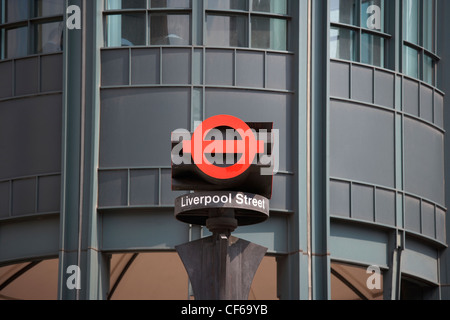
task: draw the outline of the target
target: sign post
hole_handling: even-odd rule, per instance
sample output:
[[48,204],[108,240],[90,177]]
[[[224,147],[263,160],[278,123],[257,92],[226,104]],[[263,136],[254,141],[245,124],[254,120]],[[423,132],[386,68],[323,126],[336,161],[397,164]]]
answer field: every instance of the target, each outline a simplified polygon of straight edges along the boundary
[[175,199],[175,217],[180,221],[190,224],[206,226],[213,236],[177,246],[176,249],[186,269],[191,282],[195,298],[199,300],[247,300],[255,273],[268,249],[261,246],[232,236],[232,232],[240,226],[250,225],[263,222],[269,218],[270,200],[272,189],[272,174],[268,175],[267,170],[274,163],[266,159],[273,159],[272,148],[274,142],[271,123],[246,123],[235,117],[227,115],[220,115],[205,120],[192,135],[172,134],[172,190],[189,190],[192,192]]

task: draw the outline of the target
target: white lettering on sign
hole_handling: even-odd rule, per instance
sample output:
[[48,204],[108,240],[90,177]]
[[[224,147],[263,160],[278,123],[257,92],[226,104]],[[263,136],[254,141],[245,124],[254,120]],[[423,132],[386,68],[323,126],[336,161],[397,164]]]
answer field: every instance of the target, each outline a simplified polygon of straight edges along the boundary
[[231,192],[227,195],[207,195],[195,196],[187,195],[181,198],[181,208],[189,207],[195,205],[200,205],[207,206],[211,204],[215,204],[232,205],[234,204],[251,206],[262,209],[266,209],[266,204],[264,199],[258,199],[245,194],[239,193],[233,198]]

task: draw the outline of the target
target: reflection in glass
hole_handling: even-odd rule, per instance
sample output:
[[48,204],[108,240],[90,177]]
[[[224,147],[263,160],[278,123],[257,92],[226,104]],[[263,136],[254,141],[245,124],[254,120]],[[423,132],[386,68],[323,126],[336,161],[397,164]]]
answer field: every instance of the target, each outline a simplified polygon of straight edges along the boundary
[[151,7],[154,8],[189,8],[191,7],[190,0],[151,0]]
[[237,0],[207,0],[207,8],[210,9],[220,9],[229,10],[227,9],[234,10],[248,10],[247,3],[249,1]]
[[384,38],[376,36],[366,33],[362,33],[361,42],[361,62],[364,63],[380,67],[384,67]]
[[145,13],[141,14],[139,13],[131,14],[108,15],[106,19],[106,46],[111,47],[128,46],[145,45],[146,43],[145,37],[146,23],[146,17]]
[[220,46],[243,47],[247,46],[247,20],[246,16],[236,15],[232,16],[212,15],[208,14],[206,19],[207,29],[207,45],[212,46]]
[[58,0],[36,0],[34,6],[34,14],[36,17],[45,16],[62,15],[64,10],[63,11],[64,5],[64,1]]
[[349,60],[356,61],[356,38],[356,33],[352,30],[344,28],[330,27],[330,58]]
[[145,9],[146,7],[146,0],[108,0],[107,3],[107,10],[131,9],[136,9],[141,8]]
[[254,11],[268,12],[278,14],[287,14],[287,1],[285,0],[253,0],[253,4],[252,9]]
[[348,24],[353,25],[358,25],[357,16],[357,0],[330,0],[330,20],[331,22]]
[[152,45],[190,45],[190,16],[181,14],[152,14],[150,20],[150,41]]
[[410,47],[406,46],[405,49],[406,53],[405,58],[405,74],[412,77],[417,78],[418,78],[419,74],[418,51]]
[[279,19],[263,17],[252,17],[251,47],[256,48],[266,49],[281,50],[287,50],[287,21],[283,19]]
[[434,79],[433,75],[434,63],[433,59],[427,55],[425,55],[424,58],[424,65],[423,76],[423,80],[429,84],[432,85],[434,84]]
[[419,4],[419,0],[404,0],[404,8],[405,30],[405,40],[419,45],[419,35],[418,31],[419,25],[418,12]]
[[361,5],[361,27],[382,32],[384,32],[384,0],[362,0]]
[[35,40],[34,49],[34,53],[47,53],[58,52],[62,50],[63,22],[52,22],[50,23],[42,23],[34,25],[34,42]]
[[28,17],[28,13],[29,9],[28,4],[28,0],[6,0],[6,21],[9,22],[17,21],[27,19]]
[[18,28],[10,29],[6,30],[6,58],[13,58],[28,55],[27,36],[27,27],[20,27]]

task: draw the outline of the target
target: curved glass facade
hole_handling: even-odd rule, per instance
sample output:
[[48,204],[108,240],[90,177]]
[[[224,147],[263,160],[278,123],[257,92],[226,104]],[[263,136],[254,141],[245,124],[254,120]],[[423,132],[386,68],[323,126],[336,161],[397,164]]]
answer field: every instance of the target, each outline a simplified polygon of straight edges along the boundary
[[[255,279],[248,299],[328,299],[345,300],[450,299],[447,204],[449,198],[448,133],[450,105],[447,101],[450,49],[443,30],[450,25],[445,16],[450,7],[446,0],[226,0],[106,0],[102,1],[54,0],[0,0],[0,299],[168,299],[185,300],[193,298],[188,278],[174,247],[211,235],[205,227],[178,223],[173,216],[174,199],[183,193],[171,191],[170,132],[180,128],[194,130],[197,122],[219,114],[230,114],[249,122],[272,122],[280,134],[278,172],[274,177],[269,220],[262,224],[238,228],[233,235],[269,248]],[[80,6],[81,29],[65,28],[66,4]],[[76,288],[76,278],[70,276],[74,266],[80,269],[81,290]]]

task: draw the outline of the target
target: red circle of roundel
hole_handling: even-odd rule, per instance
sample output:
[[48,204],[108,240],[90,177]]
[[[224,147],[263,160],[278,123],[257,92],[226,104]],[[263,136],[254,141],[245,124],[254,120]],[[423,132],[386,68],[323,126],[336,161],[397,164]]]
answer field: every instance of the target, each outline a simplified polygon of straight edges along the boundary
[[[243,140],[245,148],[241,158],[245,161],[239,161],[233,165],[228,167],[218,167],[211,163],[206,159],[204,151],[206,146],[203,143],[206,136],[210,130],[216,128],[224,126],[232,128],[241,134],[251,130],[245,122],[236,117],[228,115],[218,115],[207,119],[195,130],[192,139],[191,151],[194,162],[201,171],[211,177],[222,180],[231,179],[239,176],[245,172],[251,165],[257,152],[257,142],[253,134],[245,135],[250,139],[247,141]],[[201,142],[201,148],[194,145],[199,142]]]

